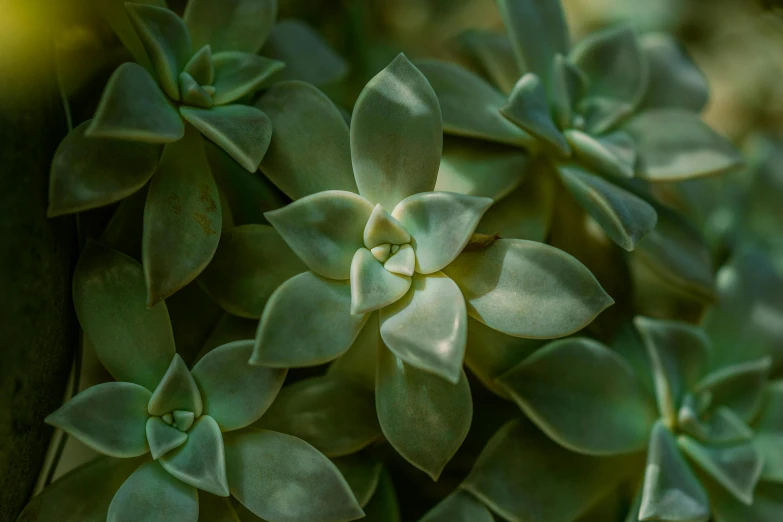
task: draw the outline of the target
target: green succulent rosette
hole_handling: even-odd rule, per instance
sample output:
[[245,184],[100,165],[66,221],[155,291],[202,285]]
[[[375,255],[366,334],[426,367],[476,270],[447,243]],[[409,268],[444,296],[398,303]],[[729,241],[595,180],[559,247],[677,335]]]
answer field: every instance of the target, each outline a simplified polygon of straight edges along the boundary
[[[592,339],[577,337],[552,342],[501,374],[496,382],[527,416],[510,422],[494,435],[457,493],[446,499],[430,516],[433,522],[439,512],[477,510],[495,513],[506,519],[536,522],[566,522],[589,520],[591,511],[613,509],[614,516],[595,520],[702,522],[770,522],[780,517],[783,486],[780,457],[783,451],[783,382],[776,378],[782,360],[779,323],[782,308],[777,298],[783,281],[770,275],[768,260],[756,253],[747,251],[718,271],[720,302],[708,313],[701,327],[678,321],[639,317],[608,347]],[[632,508],[620,513],[615,499],[626,492]]]
[[[612,241],[627,251],[640,250],[635,256],[668,283],[702,298],[712,295],[712,267],[702,254],[707,250],[698,234],[677,233],[682,222],[653,197],[649,184],[717,174],[740,166],[742,159],[730,142],[709,128],[697,115],[709,99],[706,79],[672,38],[658,34],[639,36],[628,27],[618,26],[592,33],[572,47],[560,0],[497,0],[497,4],[506,28],[506,35],[473,30],[460,36],[461,54],[479,75],[457,64],[431,60],[416,63],[433,86],[441,102],[446,139],[438,189],[490,197],[498,201],[477,227],[480,232],[537,240],[547,239],[558,195],[572,198]],[[571,244],[567,250],[583,260],[590,254],[579,255]],[[677,248],[679,257],[669,253]]]
[[[172,329],[165,302],[147,309],[142,267],[133,259],[97,243],[90,243],[81,257],[74,276],[74,300],[80,322],[103,364],[118,382],[98,383],[75,396],[45,420],[111,459],[101,459],[77,469],[34,498],[19,520],[69,520],[146,521],[236,520],[238,510],[271,522],[299,520],[345,521],[363,517],[362,510],[338,467],[307,442],[289,435],[251,426],[270,408],[285,379],[287,370],[246,364],[253,350],[253,340],[230,342],[208,352],[190,370],[175,351]],[[116,459],[132,459],[132,464],[124,464]],[[91,483],[95,489],[79,489]]]
[[280,82],[264,94],[256,104],[271,116],[276,131],[260,169],[294,202],[264,215],[272,226],[248,225],[234,228],[230,241],[222,242],[214,260],[199,280],[207,292],[230,313],[260,320],[251,364],[285,368],[314,366],[338,359],[332,371],[354,378],[375,390],[375,405],[384,437],[408,460],[435,478],[463,441],[472,417],[471,395],[462,365],[470,317],[492,329],[517,337],[555,338],[580,330],[612,302],[589,271],[569,254],[538,242],[473,235],[475,227],[493,201],[488,198],[435,190],[443,143],[439,101],[425,77],[402,54],[365,86],[354,109],[349,130],[339,111],[318,89],[301,82]]

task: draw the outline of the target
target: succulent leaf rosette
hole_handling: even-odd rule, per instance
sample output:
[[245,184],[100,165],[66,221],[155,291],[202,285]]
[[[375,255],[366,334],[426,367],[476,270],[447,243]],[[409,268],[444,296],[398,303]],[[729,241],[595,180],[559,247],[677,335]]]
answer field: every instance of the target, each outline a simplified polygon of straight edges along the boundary
[[284,368],[320,365],[346,354],[336,371],[364,375],[363,381],[376,389],[376,405],[383,434],[402,455],[435,478],[460,445],[470,424],[472,405],[463,367],[469,316],[493,329],[518,337],[552,338],[567,335],[583,327],[612,302],[589,271],[569,254],[537,242],[472,235],[492,199],[435,190],[442,148],[441,114],[438,99],[424,76],[402,54],[367,84],[355,105],[349,129],[333,104],[315,88],[299,82],[278,83],[256,102],[273,118],[276,132],[261,170],[295,202],[265,214],[272,227],[260,225],[238,226],[200,279],[207,292],[230,313],[261,318],[251,363]]
[[[703,328],[683,322],[641,317],[613,343],[612,349],[592,339],[576,337],[550,343],[501,375],[496,381],[520,407],[528,419],[511,421],[494,435],[459,492],[447,500],[431,516],[450,510],[489,509],[507,519],[537,522],[573,522],[603,503],[626,483],[637,490],[627,521],[722,522],[775,521],[781,513],[783,430],[783,382],[773,379],[773,370],[781,366],[780,331],[770,320],[780,317],[782,309],[776,295],[782,286],[763,257],[746,252],[722,268],[717,277],[722,299],[705,319]],[[570,494],[563,498],[561,488],[567,482]]]
[[206,353],[191,370],[175,351],[172,331],[165,302],[147,309],[142,267],[129,257],[96,243],[90,243],[81,257],[74,276],[74,298],[79,319],[98,356],[117,382],[100,383],[79,393],[47,418],[48,423],[60,428],[98,452],[111,457],[132,459],[150,454],[125,471],[127,478],[113,491],[98,486],[95,492],[78,492],[84,505],[66,497],[70,482],[95,480],[103,473],[107,482],[115,482],[118,465],[88,464],[45,491],[26,511],[31,520],[55,520],[81,505],[82,515],[110,521],[159,521],[236,520],[236,509],[245,509],[269,522],[306,520],[347,521],[364,516],[350,488],[336,466],[308,443],[292,436],[251,426],[269,409],[285,379],[287,370],[247,365],[254,341],[234,341]]

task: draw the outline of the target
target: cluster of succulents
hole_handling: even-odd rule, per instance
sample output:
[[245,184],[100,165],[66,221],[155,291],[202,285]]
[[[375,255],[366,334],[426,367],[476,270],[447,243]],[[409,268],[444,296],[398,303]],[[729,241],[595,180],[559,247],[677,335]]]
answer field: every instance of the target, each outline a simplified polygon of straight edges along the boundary
[[[182,17],[158,1],[127,3],[106,0],[100,11],[133,58],[111,74],[92,118],[75,126],[62,141],[52,161],[49,215],[57,216],[110,206],[113,215],[84,247],[73,275],[73,299],[84,341],[113,379],[76,393],[45,421],[104,456],[76,468],[35,495],[17,520],[317,522],[422,520],[428,522],[588,522],[592,521],[769,522],[783,518],[783,280],[775,273],[776,256],[745,241],[753,209],[731,201],[721,208],[715,182],[743,167],[741,152],[699,117],[709,98],[706,79],[672,38],[619,26],[600,30],[572,45],[560,0],[496,0],[507,34],[470,30],[456,41],[461,64],[399,55],[365,84],[350,111],[311,83],[345,71],[314,71],[310,45],[323,45],[310,28],[289,20],[275,41],[276,0],[189,0]],[[408,490],[429,488],[422,506],[407,499]],[[689,194],[710,189],[708,204]],[[690,220],[705,224],[705,239]]]

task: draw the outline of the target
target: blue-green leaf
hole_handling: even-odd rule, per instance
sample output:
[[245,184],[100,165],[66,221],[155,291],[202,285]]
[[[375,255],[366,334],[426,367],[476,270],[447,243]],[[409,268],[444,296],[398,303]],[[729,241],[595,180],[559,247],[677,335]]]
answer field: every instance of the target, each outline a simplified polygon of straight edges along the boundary
[[488,508],[481,503],[478,499],[466,491],[461,489],[457,489],[424,515],[419,522],[492,522],[495,520]]
[[208,415],[202,415],[188,432],[187,441],[180,447],[163,455],[159,460],[164,469],[183,482],[199,489],[224,497],[229,496],[223,438],[219,427],[213,418]]
[[195,522],[198,518],[198,497],[197,490],[174,477],[162,468],[157,461],[142,465],[129,477],[116,493],[109,507],[106,522],[138,522],[142,520],[146,522]]
[[156,460],[170,451],[180,446],[187,440],[188,436],[185,432],[178,429],[166,423],[159,417],[150,417],[147,421],[145,430],[148,444],[151,452],[152,458]]
[[766,357],[756,360],[724,367],[705,376],[693,387],[693,393],[708,393],[712,398],[712,403],[728,407],[744,421],[749,422],[755,418],[762,404],[763,395],[771,365],[771,358]]
[[160,416],[178,410],[192,411],[197,417],[202,414],[203,404],[200,392],[189,370],[179,354],[175,354],[166,373],[153,393],[149,401],[148,408],[150,414]]
[[647,89],[641,106],[646,109],[672,107],[678,107],[697,112],[701,112],[707,104],[709,97],[709,86],[705,76],[688,55],[682,45],[677,42],[673,36],[665,33],[649,33],[640,37],[642,49],[649,66],[649,79]]
[[359,248],[352,259],[350,278],[351,314],[363,314],[377,310],[394,303],[406,294],[411,285],[411,277],[394,273],[386,269],[375,257],[371,251],[365,248]]
[[214,54],[212,58],[212,63],[214,67],[214,82],[210,84],[215,88],[214,101],[215,105],[222,105],[236,100],[248,94],[255,92],[267,79],[285,66],[282,62],[270,59],[250,53],[235,51],[228,51]]
[[485,77],[505,93],[510,93],[521,74],[509,38],[505,35],[488,31],[475,29],[469,29],[458,35],[457,39],[461,52],[469,57],[473,65],[481,69]]

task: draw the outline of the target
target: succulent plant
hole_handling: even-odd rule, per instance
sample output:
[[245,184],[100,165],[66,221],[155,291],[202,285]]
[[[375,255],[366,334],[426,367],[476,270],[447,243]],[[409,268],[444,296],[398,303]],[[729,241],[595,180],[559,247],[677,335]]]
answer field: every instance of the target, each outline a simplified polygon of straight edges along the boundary
[[[468,492],[508,520],[573,522],[626,481],[639,486],[627,520],[708,521],[732,522],[773,520],[780,512],[780,453],[783,443],[780,405],[783,398],[783,382],[769,378],[772,370],[781,364],[780,335],[775,326],[759,324],[758,314],[780,314],[783,309],[774,299],[782,281],[759,278],[756,271],[769,275],[763,257],[747,252],[722,268],[718,277],[723,300],[709,313],[702,328],[678,321],[636,317],[634,326],[613,343],[614,350],[594,340],[578,337],[552,342],[507,371],[496,381],[531,419],[510,421],[489,443],[459,493],[438,509],[480,509],[463,498]],[[569,493],[563,496],[561,484],[569,483]],[[738,327],[739,321],[750,321],[747,328]],[[743,343],[744,351],[737,351],[735,342]],[[641,458],[646,448],[646,466]]]
[[[164,302],[147,309],[142,267],[132,259],[97,243],[90,243],[81,257],[74,276],[74,297],[78,315],[86,335],[94,343],[99,359],[118,381],[94,385],[72,398],[46,420],[100,453],[117,458],[135,458],[151,453],[151,459],[136,460],[127,478],[114,492],[99,488],[91,499],[91,491],[81,491],[79,503],[67,498],[55,488],[26,509],[30,520],[50,520],[64,509],[83,509],[97,520],[119,521],[158,520],[217,520],[205,516],[202,501],[213,517],[237,517],[228,496],[233,496],[246,510],[269,521],[302,520],[345,521],[364,516],[340,470],[307,442],[282,433],[251,427],[273,403],[288,371],[246,364],[253,349],[253,340],[228,343],[208,352],[190,371],[175,350],[169,317]],[[86,477],[103,467],[108,481],[118,465],[102,464],[85,468]],[[87,480],[75,471],[71,481]]]

